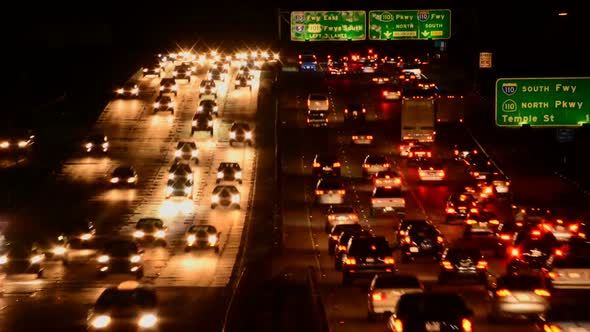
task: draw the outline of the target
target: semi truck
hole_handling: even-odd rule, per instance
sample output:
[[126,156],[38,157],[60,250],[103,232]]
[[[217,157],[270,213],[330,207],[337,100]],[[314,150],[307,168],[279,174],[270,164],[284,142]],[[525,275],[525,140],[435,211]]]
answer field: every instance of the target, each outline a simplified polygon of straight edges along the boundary
[[401,141],[415,141],[429,143],[434,142],[435,136],[435,107],[436,97],[419,91],[414,92],[404,91],[404,95],[402,99],[401,110]]
[[447,123],[452,124],[461,123],[464,121],[465,105],[465,101],[464,96],[460,94],[446,93],[442,93],[437,97],[436,104],[436,119],[437,123]]

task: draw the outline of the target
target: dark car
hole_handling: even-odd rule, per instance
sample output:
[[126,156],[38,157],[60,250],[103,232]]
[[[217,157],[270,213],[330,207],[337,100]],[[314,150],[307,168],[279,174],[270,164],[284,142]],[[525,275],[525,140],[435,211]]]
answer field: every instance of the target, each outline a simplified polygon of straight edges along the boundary
[[133,281],[126,281],[121,283],[118,287],[110,287],[104,290],[98,298],[93,307],[89,311],[87,319],[87,331],[102,331],[106,330],[113,331],[123,330],[146,331],[157,331],[158,327],[157,298],[154,290],[146,287],[140,287],[138,282]]
[[242,74],[238,74],[236,77],[234,86],[236,90],[242,87],[246,87],[249,88],[250,91],[252,91],[252,80],[250,76],[248,75]]
[[408,152],[407,159],[409,164],[413,164],[432,159],[433,154],[432,153],[432,149],[430,146],[420,145],[415,145],[411,147],[410,148]]
[[233,162],[221,162],[218,167],[217,172],[217,177],[216,182],[217,184],[223,181],[236,181],[240,184],[242,184],[242,171],[239,163]]
[[217,206],[228,207],[233,207],[240,210],[240,204],[241,198],[240,193],[236,186],[230,185],[218,185],[213,189],[211,199],[211,209],[215,209]]
[[229,135],[230,139],[229,143],[231,147],[234,142],[246,143],[250,146],[252,146],[253,138],[253,134],[252,130],[248,124],[243,122],[234,122],[231,126]]
[[189,82],[191,81],[192,69],[193,68],[182,65],[179,65],[174,68],[174,70],[173,75],[175,79],[185,79]]
[[474,180],[479,181],[486,181],[494,176],[499,174],[498,170],[494,165],[490,164],[486,164],[482,165],[475,164],[467,166],[467,173],[471,175]]
[[168,95],[164,95],[156,98],[156,99],[153,106],[153,113],[156,113],[162,111],[170,111],[171,114],[174,114],[174,110],[175,106],[174,100],[169,96]]
[[138,97],[139,95],[139,86],[134,82],[127,82],[120,88],[115,91],[118,98],[119,97],[125,98],[132,97]]
[[12,128],[10,129],[5,129],[0,132],[0,154],[14,154],[18,156],[27,154],[33,152],[33,146],[35,142],[35,135],[33,135],[31,130],[21,129],[16,129]]
[[561,249],[560,243],[554,239],[549,233],[544,236],[532,238],[528,237],[517,244],[511,246],[510,253],[510,260],[508,263],[507,270],[513,273],[517,273],[525,271],[533,271],[538,272],[542,269],[547,267],[547,260],[553,255],[560,257],[566,254],[565,249]]
[[220,71],[220,70],[216,68],[212,68],[207,75],[207,79],[209,80],[218,81],[224,81],[225,79],[225,74]]
[[374,237],[374,234],[369,230],[365,228],[360,229],[362,230],[355,229],[343,230],[338,237],[334,247],[334,265],[336,270],[341,270],[343,263],[343,259],[346,253],[347,253],[349,240],[353,237]]
[[477,211],[477,203],[472,195],[467,193],[452,193],[447,201],[445,210],[446,216],[446,223],[449,223],[454,220],[458,219],[463,220],[467,217],[468,213]]
[[133,167],[128,165],[126,166],[120,166],[114,169],[110,178],[110,183],[113,185],[123,186],[125,185],[136,186],[138,181],[137,173]]
[[172,197],[182,197],[192,199],[193,195],[193,190],[194,184],[191,178],[179,176],[179,177],[172,179],[168,180],[166,189],[165,198],[168,199]]
[[175,161],[189,161],[194,160],[197,165],[199,162],[198,153],[198,149],[195,142],[189,141],[181,141],[177,143],[175,154]]
[[216,85],[214,80],[209,79],[207,80],[202,80],[199,87],[199,98],[200,98],[204,95],[214,95],[215,98],[217,98],[217,90]]
[[327,154],[316,154],[313,161],[312,168],[313,176],[318,177],[327,175],[330,176],[341,176],[341,164],[339,160],[335,155]]
[[345,106],[344,111],[344,120],[347,121],[352,121],[365,122],[366,118],[366,115],[367,111],[365,105],[361,104],[349,104]]
[[197,113],[207,113],[215,115],[217,117],[219,116],[218,111],[218,106],[215,100],[209,99],[205,99],[200,101],[197,109]]
[[186,240],[185,253],[193,249],[214,249],[215,253],[219,253],[219,245],[221,233],[217,230],[215,226],[206,224],[204,225],[193,225],[187,230],[186,234]]
[[194,179],[193,178],[193,172],[189,164],[181,162],[174,162],[169,169],[168,176],[168,180],[177,180],[179,179],[187,181],[192,183]]
[[109,144],[108,137],[103,134],[95,134],[89,136],[85,139],[83,144],[84,148],[87,153],[97,152],[101,152],[105,154],[109,151]]
[[356,232],[360,232],[364,229],[360,224],[356,223],[352,223],[350,224],[338,224],[332,227],[329,233],[328,239],[328,243],[327,245],[329,254],[332,255],[336,252],[335,247],[342,232],[349,232],[353,233]]
[[160,82],[160,90],[159,95],[161,96],[165,94],[170,93],[174,94],[174,96],[177,96],[178,91],[178,87],[176,82],[174,78],[162,78]]
[[213,136],[214,126],[213,118],[210,114],[204,113],[196,113],[193,118],[192,122],[191,131],[191,135],[193,135],[195,131],[209,131],[211,137]]
[[160,77],[162,71],[162,67],[159,60],[155,59],[152,63],[146,64],[142,69],[142,73],[143,77],[147,76],[152,75]]
[[309,110],[306,115],[306,123],[308,127],[327,127],[329,122],[328,113],[327,111]]
[[464,230],[464,238],[468,238],[475,232],[482,230],[490,230],[495,232],[498,227],[500,223],[499,217],[495,213],[491,211],[479,211],[477,212],[469,212],[465,219],[466,226]]
[[137,221],[135,226],[135,230],[133,233],[133,237],[139,241],[143,241],[148,242],[148,241],[166,244],[166,228],[162,219],[156,218],[142,218]]
[[430,220],[425,218],[423,219],[402,218],[398,224],[397,228],[395,231],[395,241],[394,243],[395,247],[400,247],[405,238],[408,234],[408,230],[413,226],[430,225],[433,223]]
[[484,258],[479,249],[475,248],[457,248],[447,248],[443,254],[441,259],[438,280],[439,284],[445,284],[452,279],[459,279],[463,280],[468,279],[474,280],[487,286],[487,277],[488,263]]
[[43,276],[43,269],[41,265],[45,258],[43,252],[36,243],[23,241],[11,242],[4,243],[0,249],[0,271],[8,275],[19,274],[33,274],[40,278]]
[[438,259],[442,254],[445,246],[442,234],[433,224],[417,224],[409,227],[406,235],[400,246],[403,262],[408,262],[412,259],[418,256],[422,257],[425,256],[429,256]]
[[512,244],[517,233],[523,229],[524,224],[523,222],[509,221],[504,221],[497,227],[496,232],[496,236],[498,239],[498,244],[502,249],[503,255],[506,255]]
[[134,274],[139,279],[143,277],[143,268],[142,259],[143,251],[135,241],[124,239],[115,239],[106,242],[102,251],[98,256],[98,266],[97,268],[99,277],[104,277],[110,273],[129,273]]
[[395,273],[397,269],[395,261],[392,256],[392,251],[386,238],[381,236],[371,237],[357,237],[353,236],[349,241],[346,252],[342,258],[342,281],[343,285],[349,285],[355,278],[360,277],[368,276],[372,278],[376,273]]
[[449,331],[473,332],[473,327],[472,322],[473,310],[467,307],[462,297],[458,293],[434,292],[428,292],[424,293],[415,293],[403,294],[400,298],[397,305],[395,313],[391,315],[386,326],[388,331],[399,332]]

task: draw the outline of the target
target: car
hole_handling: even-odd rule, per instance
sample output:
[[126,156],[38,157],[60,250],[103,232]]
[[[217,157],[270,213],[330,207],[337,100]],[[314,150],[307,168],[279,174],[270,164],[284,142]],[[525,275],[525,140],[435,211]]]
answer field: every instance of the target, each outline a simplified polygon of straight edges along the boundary
[[168,95],[165,95],[157,97],[153,105],[153,113],[156,113],[162,111],[170,111],[171,114],[174,114],[174,110],[175,106],[174,100]]
[[415,85],[415,81],[419,78],[418,77],[415,73],[409,72],[402,72],[398,77],[399,82],[403,85],[405,86],[412,87]]
[[192,199],[193,195],[193,190],[194,184],[192,178],[181,177],[177,177],[179,178],[169,179],[167,183],[165,194],[165,198],[168,199],[172,197],[181,197],[189,199]]
[[411,147],[410,147],[408,151],[407,158],[409,164],[414,164],[422,162],[429,160],[431,160],[433,155],[432,152],[432,148],[428,146],[422,145],[415,145]]
[[476,164],[467,166],[466,172],[475,180],[478,181],[486,181],[494,176],[498,175],[499,173],[497,169],[494,165],[490,164],[479,165]]
[[227,73],[230,65],[229,64],[229,63],[220,59],[220,60],[215,63],[214,66],[216,69],[222,73]]
[[308,110],[321,111],[329,111],[330,107],[329,97],[325,94],[316,93],[312,93],[308,95],[307,100],[307,106]]
[[438,284],[446,284],[452,279],[468,280],[470,279],[487,286],[488,285],[487,278],[488,263],[481,253],[479,249],[466,247],[455,247],[451,248],[446,248],[441,258],[440,265],[440,271],[438,277]]
[[[448,326],[452,326],[451,331],[473,332],[473,325],[472,318],[474,314],[473,310],[468,307],[462,297],[457,293],[453,293],[441,291],[432,291],[434,292],[414,293],[403,294],[398,301],[396,310],[389,318],[387,322],[387,331],[399,332],[408,331],[440,331],[449,330]],[[411,327],[417,327],[417,329],[411,329]]]
[[452,193],[449,197],[447,201],[445,210],[446,218],[445,220],[447,224],[459,218],[463,223],[469,212],[474,213],[478,211],[476,199],[469,193],[465,193]]
[[391,80],[391,78],[387,75],[383,75],[375,74],[371,79],[371,83],[377,85],[383,85],[388,84]]
[[499,218],[493,211],[488,210],[478,211],[476,212],[469,212],[465,219],[465,223],[466,227],[464,231],[464,238],[467,238],[474,232],[485,230],[490,230],[495,232],[501,222]]
[[249,88],[250,91],[252,91],[252,79],[250,76],[243,74],[238,74],[235,79],[235,82],[234,86],[236,90],[240,88],[245,87]]
[[229,136],[230,138],[229,144],[232,146],[232,144],[237,142],[240,143],[245,143],[252,147],[253,139],[253,132],[248,123],[242,122],[233,122],[230,128]]
[[334,248],[334,266],[335,270],[342,271],[343,261],[344,257],[348,249],[348,245],[349,241],[352,237],[374,237],[375,235],[368,229],[361,227],[361,229],[346,229],[340,233],[336,241]]
[[555,216],[550,216],[552,217],[541,220],[540,226],[543,231],[553,234],[558,241],[563,242],[567,242],[573,236],[578,233],[581,224],[581,220],[563,218],[559,218]]
[[197,108],[197,113],[207,113],[215,115],[217,118],[219,115],[217,102],[215,100],[209,99],[203,99],[202,101],[201,99]]
[[159,317],[157,311],[158,306],[156,292],[151,288],[145,287],[134,281],[125,281],[120,283],[117,287],[109,287],[103,290],[93,306],[89,311],[87,317],[87,331],[97,331],[114,330],[123,326],[139,331],[158,331]]
[[503,174],[493,174],[487,178],[487,181],[492,188],[494,196],[498,198],[505,197],[510,197],[510,188],[511,182],[509,178]]
[[405,194],[400,187],[377,187],[372,190],[371,198],[370,215],[375,216],[379,213],[384,213],[393,212],[403,216],[405,215],[406,205]]
[[396,307],[400,298],[403,294],[424,293],[424,286],[415,275],[405,274],[376,274],[369,287],[368,296],[368,321],[374,321],[377,315],[390,314],[396,311]]
[[199,151],[195,142],[191,141],[178,141],[175,152],[175,159],[177,162],[184,161],[191,162],[189,161],[194,160],[195,164],[199,164]]
[[429,182],[445,182],[447,178],[446,177],[446,168],[443,162],[438,160],[426,160],[421,163],[418,167],[419,183],[424,184],[422,183]]
[[116,92],[116,96],[121,98],[130,97],[138,97],[139,95],[140,90],[138,84],[135,82],[126,82],[122,87],[117,89],[115,92]]
[[408,262],[416,257],[422,257],[427,256],[437,260],[441,257],[445,248],[445,244],[443,235],[435,225],[430,223],[417,223],[409,226],[405,236],[401,242],[400,247],[402,262]]
[[375,73],[375,72],[378,67],[378,65],[376,61],[374,60],[366,60],[362,65],[362,72],[365,73]]
[[182,61],[179,66],[184,66],[190,73],[190,75],[194,75],[197,74],[197,66],[193,61],[187,60],[183,61]]
[[536,321],[536,325],[539,331],[559,332],[562,331],[590,331],[590,317],[588,317],[586,306],[581,306],[579,302],[560,303],[559,307],[552,307],[543,318],[543,315]]
[[410,227],[414,226],[418,227],[424,225],[432,225],[432,220],[425,218],[412,218],[408,219],[404,218],[399,220],[399,222],[394,232],[395,238],[394,247],[399,248],[404,241],[406,236],[408,235],[408,231]]
[[349,69],[347,64],[346,62],[338,61],[330,61],[328,64],[326,72],[328,76],[337,76],[346,75],[349,73]]
[[566,249],[561,247],[557,241],[548,234],[545,234],[550,236],[532,237],[528,237],[519,242],[511,246],[509,251],[510,259],[507,265],[507,271],[514,273],[521,273],[522,271],[526,271],[538,273],[543,269],[546,269],[549,258],[553,255],[560,257],[567,253]]
[[491,165],[492,163],[490,159],[485,155],[481,153],[477,153],[473,152],[475,153],[469,153],[464,157],[462,159],[464,164],[468,166],[481,165]]
[[479,154],[479,153],[478,149],[473,146],[472,144],[460,143],[456,143],[451,146],[453,159],[456,161],[462,161],[466,158],[471,154]]
[[543,220],[551,220],[552,216],[553,216],[551,210],[546,208],[539,207],[533,206],[520,206],[512,205],[513,212],[513,216],[515,221],[521,221],[525,223],[535,222],[539,222]]
[[399,101],[402,99],[403,93],[403,87],[400,85],[396,83],[391,83],[382,87],[380,91],[381,92],[380,97],[382,99],[386,101]]
[[168,174],[168,180],[177,180],[179,179],[193,183],[193,177],[193,172],[189,164],[182,162],[174,162],[169,169]]
[[119,166],[114,169],[111,175],[109,182],[114,186],[123,186],[125,185],[136,186],[138,182],[138,176],[133,166],[127,165],[122,165],[124,166]]
[[306,123],[308,127],[327,127],[329,122],[329,118],[328,113],[327,111],[309,110],[306,115]]
[[159,61],[158,62],[157,60],[152,63],[145,65],[142,69],[142,73],[143,77],[150,76],[152,76],[151,75],[160,77],[162,71],[162,67]]
[[178,90],[178,86],[175,79],[173,78],[164,78],[160,80],[159,96],[161,96],[167,94],[174,94],[174,96],[177,96]]
[[212,192],[211,201],[211,209],[215,209],[217,206],[228,207],[233,207],[237,209],[240,209],[241,198],[240,193],[236,186],[232,185],[216,185]]
[[199,98],[200,98],[204,95],[213,95],[216,99],[217,97],[217,89],[215,81],[210,79],[206,79],[208,80],[202,80],[199,86]]
[[407,157],[409,153],[411,147],[418,145],[423,145],[416,139],[411,139],[409,140],[403,140],[399,145],[399,153],[401,157]]
[[166,233],[167,229],[164,225],[163,219],[155,218],[140,218],[135,225],[135,229],[133,233],[133,236],[136,240],[146,242],[155,242],[165,244],[166,242]]
[[235,162],[221,162],[217,168],[217,172],[216,185],[223,181],[236,181],[241,185],[243,180],[242,177],[242,171],[239,163]]
[[353,130],[352,137],[351,135],[351,140],[352,144],[359,145],[368,145],[372,144],[374,139],[374,135],[371,132],[371,131],[364,127],[361,128]]
[[335,205],[329,207],[326,214],[326,219],[325,230],[328,234],[336,225],[349,224],[359,224],[359,216],[354,207],[350,205]]
[[211,68],[207,74],[207,80],[218,81],[225,81],[225,74],[220,71],[219,69],[215,68]]
[[178,65],[174,67],[173,76],[176,80],[181,79],[186,79],[190,84],[192,72],[191,67],[187,67],[183,65]]
[[338,240],[340,236],[343,232],[348,232],[352,233],[357,232],[361,232],[364,228],[358,223],[343,223],[339,224],[335,224],[329,232],[328,241],[327,245],[329,254],[332,255],[336,252],[336,245],[338,244]]
[[434,80],[421,78],[421,79],[414,81],[416,88],[426,90],[432,90],[437,91],[439,90],[437,84],[433,81]]
[[202,224],[200,225],[191,225],[187,230],[185,236],[186,239],[185,252],[189,252],[193,249],[213,249],[215,253],[219,253],[220,251],[219,245],[221,233],[217,230],[215,226],[207,224]]
[[509,317],[522,316],[535,319],[544,315],[550,308],[550,302],[551,294],[542,275],[534,274],[529,275],[525,274],[499,276],[494,283],[488,287],[488,292],[491,303],[491,309],[489,317],[492,321],[497,321],[501,319]]
[[371,178],[379,172],[384,171],[391,171],[392,164],[389,160],[387,156],[378,154],[368,154],[364,159],[362,166],[362,174],[363,178]]
[[103,134],[94,134],[89,136],[84,140],[83,145],[84,148],[87,153],[97,152],[101,152],[105,155],[109,149],[109,141],[107,136]]
[[351,284],[355,278],[360,277],[368,276],[372,278],[375,274],[384,273],[388,273],[392,274],[398,271],[394,258],[392,256],[392,251],[386,238],[382,236],[352,236],[349,240],[346,252],[342,257],[342,284],[345,285]]
[[375,187],[397,187],[402,188],[402,181],[401,176],[398,172],[391,170],[387,170],[385,171],[378,171],[372,178],[374,188]]
[[210,114],[204,113],[197,113],[193,116],[191,130],[191,135],[194,135],[195,130],[196,131],[208,131],[210,132],[210,136],[212,137],[214,132],[214,123],[213,118]]
[[316,55],[312,53],[305,53],[303,54],[299,54],[298,56],[299,72],[303,72],[307,71],[316,72],[318,68],[318,64]]
[[96,256],[96,243],[91,239],[85,240],[84,236],[72,237],[64,238],[63,242],[63,246],[54,247],[54,256],[59,259],[60,253],[64,252],[61,255],[62,263],[66,266],[79,263],[86,264],[93,258]]
[[238,70],[238,75],[245,75],[247,77],[252,77],[251,71],[249,67],[245,65],[242,65]]
[[27,241],[15,241],[13,242],[4,242],[0,247],[0,271],[6,275],[25,274],[34,274],[38,278],[43,278],[43,270],[42,263],[46,257],[36,243]]
[[315,190],[316,204],[327,205],[339,204],[343,204],[345,199],[346,192],[346,188],[344,183],[341,179],[337,178],[319,178],[316,184]]
[[343,114],[344,112],[344,121],[347,122],[357,122],[364,123],[366,120],[366,116],[367,110],[364,104],[354,103],[356,104],[347,104],[344,109]]
[[504,248],[503,253],[505,256],[511,247],[515,237],[523,228],[524,225],[523,222],[519,222],[511,220],[505,220],[499,224],[496,230],[496,236],[498,239],[498,245]]
[[315,154],[312,165],[312,174],[314,177],[333,176],[341,176],[341,164],[339,160],[335,155],[331,154]]
[[98,264],[97,269],[99,278],[103,278],[110,273],[130,273],[135,275],[137,279],[141,279],[144,273],[142,259],[144,251],[140,247],[137,242],[132,239],[118,238],[120,239],[111,239],[106,242],[98,255],[97,260]]
[[572,238],[567,248],[567,252],[560,255],[553,254],[546,260],[547,268],[543,269],[544,274],[549,283],[549,287],[553,293],[557,293],[563,291],[570,291],[574,290],[578,291],[590,289],[590,243],[587,239],[579,238]]

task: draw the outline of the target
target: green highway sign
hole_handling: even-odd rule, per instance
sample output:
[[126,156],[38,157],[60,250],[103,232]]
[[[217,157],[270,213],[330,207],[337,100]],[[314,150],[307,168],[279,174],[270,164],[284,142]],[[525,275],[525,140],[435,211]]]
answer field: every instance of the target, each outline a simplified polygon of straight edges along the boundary
[[421,9],[417,10],[375,10],[369,11],[369,40],[426,40],[449,39],[451,35],[451,10],[447,9]]
[[525,125],[536,126],[555,127],[579,126],[590,123],[590,77],[566,77],[564,78],[501,78],[496,81],[495,102],[496,125],[504,127],[519,127]]
[[296,11],[291,13],[291,41],[331,41],[366,40],[366,11]]

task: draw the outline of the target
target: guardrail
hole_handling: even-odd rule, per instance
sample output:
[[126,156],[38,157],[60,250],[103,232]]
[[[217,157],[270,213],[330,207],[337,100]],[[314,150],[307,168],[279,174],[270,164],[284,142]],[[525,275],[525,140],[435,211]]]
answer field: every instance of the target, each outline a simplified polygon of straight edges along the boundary
[[315,331],[320,332],[329,332],[330,329],[324,304],[321,295],[317,279],[317,275],[318,273],[315,268],[310,266],[307,270],[306,280],[308,285],[309,293],[310,298],[315,319]]

